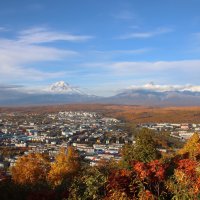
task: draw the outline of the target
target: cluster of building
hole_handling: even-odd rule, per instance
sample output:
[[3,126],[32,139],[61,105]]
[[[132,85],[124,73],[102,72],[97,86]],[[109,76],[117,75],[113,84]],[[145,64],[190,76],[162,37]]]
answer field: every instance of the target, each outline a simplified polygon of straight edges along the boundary
[[[69,145],[73,145],[80,153],[83,158],[88,161],[91,165],[95,165],[99,160],[104,159],[106,160],[111,159],[120,160],[120,150],[125,143],[133,143],[134,141],[132,137],[127,133],[122,130],[123,123],[114,118],[108,118],[94,112],[64,112],[41,114],[26,114],[22,113],[2,114],[0,116],[0,148],[17,149],[22,149],[25,155],[32,152],[47,153],[53,159],[61,147],[66,147]],[[14,165],[19,155],[9,155],[6,157],[0,156],[0,168],[3,167],[5,162],[11,166]]]
[[190,138],[194,133],[195,132],[200,133],[200,124],[181,123],[180,123],[145,123],[141,124],[137,124],[139,125],[136,127],[143,128],[147,128],[153,130],[157,132],[159,132],[166,131],[171,133],[169,134],[173,137],[176,137],[182,140],[186,140]]
[[[0,113],[0,168],[3,168],[15,165],[17,158],[21,155],[36,152],[49,154],[50,158],[53,160],[61,147],[66,147],[71,145],[79,151],[81,156],[93,166],[103,159],[104,160],[108,160],[112,159],[118,161],[121,157],[121,150],[124,144],[134,144],[135,142],[134,138],[131,133],[129,133],[123,129],[124,125],[122,122],[114,118],[105,117],[98,113],[94,112],[85,112],[81,111],[73,112],[72,111],[66,112],[61,111],[57,113],[35,114],[31,113],[12,113],[8,114],[4,113]],[[178,123],[144,123],[137,125],[137,128],[147,128],[158,132],[165,131],[169,132],[172,137],[176,137],[182,140],[185,140],[191,137],[194,132],[200,132],[200,124]],[[19,153],[16,153],[2,155],[7,150],[12,151],[13,150]]]

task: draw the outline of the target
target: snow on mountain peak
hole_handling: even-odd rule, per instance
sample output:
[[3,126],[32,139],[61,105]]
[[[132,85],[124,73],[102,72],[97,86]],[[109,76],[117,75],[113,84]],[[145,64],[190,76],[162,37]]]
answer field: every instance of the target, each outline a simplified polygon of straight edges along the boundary
[[69,84],[64,82],[65,81],[60,81],[58,82],[57,82],[51,85],[50,88],[51,91],[65,91],[71,89],[72,89]]
[[49,87],[49,91],[53,93],[57,93],[60,94],[58,93],[67,94],[65,93],[74,94],[85,94],[77,88],[72,86],[67,83],[63,82],[65,81],[60,81],[58,82],[57,82],[53,84]]
[[197,86],[193,85],[163,85],[155,84],[152,82],[149,83],[144,85],[133,85],[127,89],[130,90],[144,90],[148,91],[165,92],[182,92],[186,91],[191,92],[200,92],[200,86],[196,85]]

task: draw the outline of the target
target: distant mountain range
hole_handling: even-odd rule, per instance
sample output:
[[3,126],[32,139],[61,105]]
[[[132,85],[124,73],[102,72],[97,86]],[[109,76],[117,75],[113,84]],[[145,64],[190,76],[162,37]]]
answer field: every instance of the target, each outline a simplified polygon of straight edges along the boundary
[[107,98],[106,101],[108,103],[118,104],[137,105],[148,105],[157,106],[155,105],[162,106],[185,106],[196,105],[200,105],[200,93],[182,91],[184,92],[176,91],[172,91],[162,92],[152,91],[136,90],[138,91],[132,90],[128,90],[123,92],[122,92],[112,97]]
[[30,105],[49,104],[54,104],[75,103],[83,103],[90,102],[98,98],[94,96],[87,94],[79,89],[75,87],[71,86],[63,81],[59,81],[46,88],[35,89],[28,91],[24,90],[20,88],[11,87],[7,88],[0,88],[0,105]]
[[63,81],[60,81],[51,85],[51,86],[37,90],[27,91],[17,87],[0,87],[0,105],[6,106],[13,105],[28,105],[51,104],[58,104],[87,103],[118,104],[137,105],[170,106],[188,106],[193,105],[200,106],[200,88],[197,86],[192,86],[188,85],[183,87],[184,86],[166,86],[156,85],[152,83],[141,86],[133,86],[128,89],[126,89],[113,96],[109,97],[102,97],[88,94],[84,92],[81,89],[74,87]]

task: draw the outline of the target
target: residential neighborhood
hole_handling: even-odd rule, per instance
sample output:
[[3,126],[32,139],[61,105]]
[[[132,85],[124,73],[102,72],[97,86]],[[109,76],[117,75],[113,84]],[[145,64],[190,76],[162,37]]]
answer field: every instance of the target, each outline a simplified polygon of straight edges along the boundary
[[137,127],[142,128],[147,128],[153,130],[157,132],[166,131],[171,133],[169,134],[173,137],[176,137],[180,139],[181,140],[186,140],[190,138],[194,133],[195,132],[199,133],[200,131],[200,124],[188,123],[141,123],[143,124],[138,124]]
[[[114,118],[104,116],[96,112],[74,111],[62,111],[55,113],[38,114],[28,113],[0,113],[0,143],[1,147],[0,168],[7,168],[10,166],[14,166],[16,161],[20,155],[32,153],[47,153],[53,161],[59,150],[62,147],[72,146],[79,151],[81,157],[92,166],[97,165],[99,161],[112,159],[116,161],[120,160],[121,156],[120,152],[124,144],[135,144],[135,137],[124,128],[124,122]],[[180,141],[184,141],[190,138],[194,132],[199,132],[200,128],[200,124],[178,123],[144,123],[140,124],[137,124],[136,129],[146,128],[154,131],[159,134],[161,132],[169,132],[171,136],[180,139]],[[1,152],[6,150],[11,153],[4,154]],[[165,149],[159,149],[160,151],[164,152],[168,151]]]
[[[92,165],[94,165],[103,159],[108,160],[112,159],[116,160],[120,160],[120,150],[125,143],[134,143],[133,137],[129,137],[128,133],[123,131],[120,127],[124,124],[115,118],[102,117],[104,116],[94,112],[66,112],[60,111],[62,112],[41,115],[12,113],[8,114],[2,113],[0,115],[0,142],[1,148],[13,149],[18,150],[23,154],[34,153],[32,152],[46,153],[53,159],[61,147],[66,147],[70,145],[74,146],[79,151],[81,156]],[[13,166],[19,156],[18,154],[15,155],[1,156],[0,167],[5,167],[5,162],[7,166]]]

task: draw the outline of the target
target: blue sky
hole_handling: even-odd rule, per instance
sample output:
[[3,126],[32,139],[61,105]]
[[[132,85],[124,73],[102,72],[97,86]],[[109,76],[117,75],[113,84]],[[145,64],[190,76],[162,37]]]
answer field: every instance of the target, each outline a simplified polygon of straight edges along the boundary
[[0,3],[0,85],[21,85],[28,88],[48,85],[58,81],[63,80],[74,86],[82,88],[90,93],[107,96],[112,94],[121,89],[130,87],[132,85],[143,85],[152,81],[161,85],[184,85],[189,84],[196,85],[200,85],[199,75],[200,71],[200,0],[151,0],[63,0],[9,0],[5,1],[1,0]]

